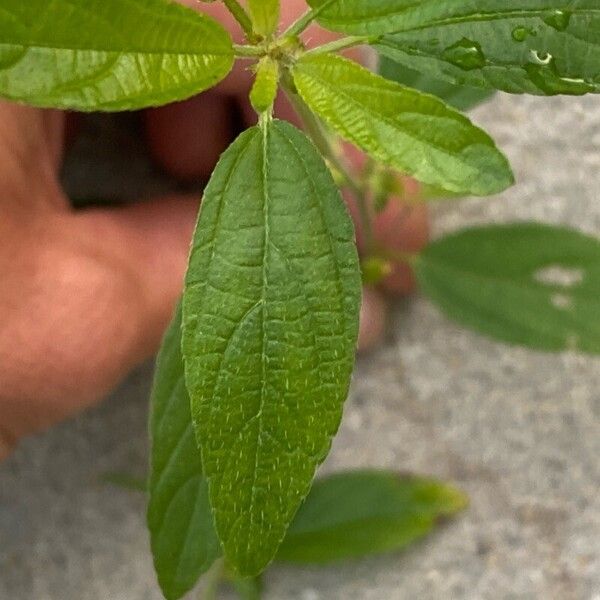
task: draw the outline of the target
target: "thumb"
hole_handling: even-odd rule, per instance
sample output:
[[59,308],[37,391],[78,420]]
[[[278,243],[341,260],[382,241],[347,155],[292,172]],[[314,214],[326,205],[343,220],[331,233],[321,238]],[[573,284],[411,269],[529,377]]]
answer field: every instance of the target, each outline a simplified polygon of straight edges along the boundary
[[0,437],[12,443],[25,435],[44,429],[101,399],[135,366],[155,352],[181,292],[187,256],[198,203],[190,198],[171,197],[158,201],[141,203],[117,209],[92,209],[77,213],[63,213],[30,226],[31,239],[16,246],[19,250],[6,265],[0,308],[4,316],[0,330]]
[[135,297],[126,294],[122,299],[131,313],[131,321],[139,323],[136,342],[137,348],[130,358],[134,361],[153,355],[159,344],[163,333],[172,315],[174,306],[181,294],[191,239],[198,210],[198,199],[192,197],[173,196],[152,201],[137,203],[118,209],[89,210],[79,215],[83,235],[87,234],[101,254],[108,260],[113,261],[114,268],[131,279]]

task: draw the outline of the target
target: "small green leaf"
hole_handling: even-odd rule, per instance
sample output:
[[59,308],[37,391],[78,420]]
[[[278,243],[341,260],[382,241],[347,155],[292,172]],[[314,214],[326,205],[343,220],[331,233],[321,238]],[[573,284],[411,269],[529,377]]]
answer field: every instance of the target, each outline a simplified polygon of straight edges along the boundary
[[128,110],[180,100],[213,86],[226,76],[232,67],[234,55],[230,36],[216,21],[173,2],[162,0],[73,0],[67,2],[42,0],[3,0],[0,12],[0,97],[44,107],[66,108],[84,111],[101,110]]
[[376,159],[418,179],[422,182],[441,186],[450,191],[480,195],[489,195],[503,190],[513,183],[513,177],[507,161],[487,134],[473,125],[468,119],[436,98],[387,80],[342,57],[326,55],[308,55],[297,62],[293,70],[294,82],[305,102],[337,133],[372,155]]
[[600,241],[569,229],[524,223],[511,225],[490,226],[466,230],[434,242],[415,260],[414,267],[423,292],[450,317],[469,327],[503,341],[549,351],[575,349],[590,353],[600,353]]
[[436,79],[409,68],[382,55],[379,66],[379,73],[385,78],[429,94],[433,94],[448,104],[461,111],[466,111],[488,100],[494,95],[496,91],[473,87],[455,85],[444,80]]
[[223,155],[206,190],[195,235],[185,287],[183,350],[187,384],[192,400],[192,415],[202,450],[203,468],[209,482],[210,498],[217,529],[229,565],[242,576],[255,576],[270,563],[297,509],[308,492],[316,468],[326,456],[339,423],[350,380],[357,336],[360,298],[360,273],[352,223],[327,167],[311,142],[299,131],[283,121],[263,121],[263,128],[255,127],[243,133]]
[[254,28],[257,33],[266,38],[270,37],[276,30],[278,25],[280,14],[280,0],[248,0],[248,5]]
[[[502,90],[511,93],[526,93],[540,95],[599,93],[600,89],[600,6],[597,0],[580,0],[567,2],[562,0],[484,0],[459,2],[448,0],[427,0],[419,2],[400,1],[394,2],[401,8],[390,22],[386,32],[396,31],[378,41],[378,50],[410,68],[426,75],[447,80],[454,83]],[[363,29],[357,20],[357,26],[348,28],[353,32]]]
[[279,63],[268,56],[265,56],[259,61],[257,69],[256,78],[250,94],[251,103],[254,109],[260,114],[271,109],[277,95],[279,79]]
[[180,346],[181,340],[181,312],[179,309],[165,337],[158,359],[152,396],[150,429],[152,438],[151,469],[149,488],[150,495],[147,516],[155,567],[160,585],[167,600],[177,600],[193,587],[200,576],[209,569],[220,553],[219,543],[215,533],[208,498],[207,484],[202,475],[200,453],[196,445],[192,427],[189,396],[185,386]]
[[452,515],[466,506],[467,500],[464,494],[451,486],[428,479],[413,477],[401,477],[396,472],[368,470],[336,474],[317,481],[306,501],[299,511],[278,553],[278,560],[300,563],[325,563],[401,549],[430,532],[440,518]]

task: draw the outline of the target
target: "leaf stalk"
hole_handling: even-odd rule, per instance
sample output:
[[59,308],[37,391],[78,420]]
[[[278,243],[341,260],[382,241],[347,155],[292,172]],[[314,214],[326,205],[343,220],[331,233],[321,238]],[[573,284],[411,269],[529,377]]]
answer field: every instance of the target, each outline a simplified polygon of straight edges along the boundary
[[223,3],[239,24],[247,37],[250,41],[254,41],[256,37],[253,28],[252,22],[247,12],[237,0],[223,0]]
[[369,256],[375,248],[375,241],[372,221],[366,194],[364,188],[351,173],[345,162],[336,150],[331,142],[329,133],[325,130],[321,123],[296,92],[292,90],[291,86],[284,81],[283,88],[290,102],[301,119],[308,134],[324,157],[338,172],[341,176],[345,185],[355,198],[359,213],[360,222],[365,240],[366,249]]
[[348,36],[309,50],[305,54],[305,56],[311,56],[334,52],[337,52],[357,46],[362,45],[368,45],[376,43],[380,38],[380,36]]

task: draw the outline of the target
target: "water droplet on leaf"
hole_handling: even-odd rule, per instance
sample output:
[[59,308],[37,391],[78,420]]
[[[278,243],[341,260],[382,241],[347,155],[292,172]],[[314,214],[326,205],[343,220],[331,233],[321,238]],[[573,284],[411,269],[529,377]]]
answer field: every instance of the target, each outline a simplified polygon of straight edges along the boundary
[[461,40],[445,49],[442,56],[446,60],[464,70],[471,70],[481,68],[486,65],[486,59],[481,47],[478,43],[463,37]]
[[533,31],[524,27],[518,27],[512,31],[512,37],[514,41],[520,42],[524,42],[530,35],[534,35]]
[[557,9],[549,12],[543,19],[546,24],[558,31],[565,31],[569,25],[572,13],[566,10],[561,10]]
[[550,59],[546,62],[542,62],[530,63],[524,67],[530,79],[544,94],[549,95],[567,94],[568,95],[582,95],[596,91],[596,86],[582,79],[578,79],[562,76],[558,73],[555,60],[549,55]]
[[537,50],[531,50],[531,54],[533,62],[539,65],[548,65],[552,63],[553,59],[552,55],[546,52],[542,52]]

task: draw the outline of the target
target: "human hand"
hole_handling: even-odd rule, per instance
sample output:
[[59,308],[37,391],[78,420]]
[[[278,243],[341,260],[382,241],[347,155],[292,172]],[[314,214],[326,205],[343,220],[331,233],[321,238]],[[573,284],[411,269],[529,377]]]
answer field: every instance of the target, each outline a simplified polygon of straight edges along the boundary
[[[0,327],[0,459],[24,436],[46,428],[103,398],[134,366],[155,353],[181,289],[188,250],[198,206],[195,198],[169,197],[119,208],[73,211],[59,183],[58,173],[63,151],[64,115],[57,111],[43,111],[0,102],[0,187],[4,191],[0,207],[0,310],[3,316]],[[246,126],[257,121],[246,100],[252,74],[239,68],[216,89],[188,101],[145,112],[144,117],[148,146],[157,163],[178,178],[207,177],[238,128],[240,117]],[[414,252],[427,240],[427,224],[424,209],[414,209],[407,218],[401,204],[393,201],[377,219],[375,231],[385,246]],[[386,306],[379,292],[368,288],[364,294],[359,347],[372,347],[382,337]],[[396,292],[406,293],[414,286],[407,267],[399,267],[385,285]],[[202,9],[229,26],[232,33],[238,30],[220,3],[202,4]],[[284,2],[283,23],[290,23],[306,6],[304,0]],[[279,99],[275,110],[282,118],[297,121],[288,105]],[[326,41],[328,34],[313,30],[308,33],[313,43]],[[186,0],[182,3],[198,8],[196,0]]]

